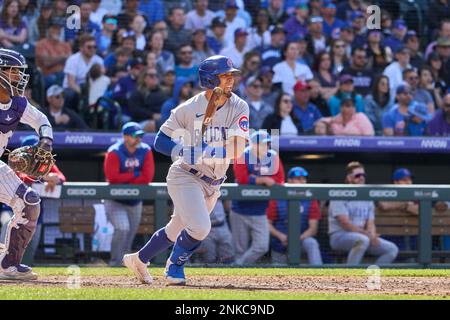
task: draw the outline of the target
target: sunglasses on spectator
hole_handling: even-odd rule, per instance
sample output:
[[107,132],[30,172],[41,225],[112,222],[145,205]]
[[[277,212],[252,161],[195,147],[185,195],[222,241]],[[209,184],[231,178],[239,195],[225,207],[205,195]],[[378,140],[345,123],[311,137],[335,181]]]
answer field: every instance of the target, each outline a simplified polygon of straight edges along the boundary
[[95,49],[98,47],[95,45],[89,45],[85,47],[88,49]]
[[364,173],[358,173],[353,175],[352,174],[353,178],[357,179],[361,178],[365,178],[366,176],[366,174]]

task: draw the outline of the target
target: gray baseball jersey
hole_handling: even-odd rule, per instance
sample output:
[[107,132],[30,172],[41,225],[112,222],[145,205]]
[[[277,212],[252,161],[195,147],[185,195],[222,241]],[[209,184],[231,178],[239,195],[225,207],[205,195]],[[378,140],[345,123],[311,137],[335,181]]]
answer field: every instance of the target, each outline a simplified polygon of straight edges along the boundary
[[[247,103],[236,95],[232,94],[225,104],[218,109],[204,135],[204,141],[210,145],[215,146],[221,146],[233,136],[239,136],[248,139],[249,133],[249,108]],[[209,101],[205,97],[205,92],[201,92],[172,110],[169,119],[161,126],[160,130],[165,134],[175,140],[181,140],[183,145],[188,146],[193,146],[201,144],[195,138],[200,136],[202,121]],[[204,159],[202,163],[190,165],[195,169],[210,177],[215,179],[222,178],[225,174],[230,164],[223,161],[215,161],[212,159]],[[181,158],[174,162],[173,166],[179,166],[183,160]]]
[[375,207],[373,201],[330,201],[329,210],[329,233],[331,234],[338,231],[343,231],[343,230],[336,218],[336,217],[340,215],[344,215],[348,216],[351,223],[356,226],[363,228],[365,227],[367,221],[375,219],[374,211]]

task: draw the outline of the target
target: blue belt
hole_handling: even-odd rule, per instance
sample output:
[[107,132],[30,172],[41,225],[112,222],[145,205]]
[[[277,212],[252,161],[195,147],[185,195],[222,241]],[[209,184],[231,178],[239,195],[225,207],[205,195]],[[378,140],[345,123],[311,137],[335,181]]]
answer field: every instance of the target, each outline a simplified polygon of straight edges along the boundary
[[218,179],[213,179],[205,175],[203,175],[199,176],[200,172],[198,170],[191,168],[188,171],[193,174],[197,176],[202,180],[213,186],[222,184],[225,181],[226,177],[225,177]]

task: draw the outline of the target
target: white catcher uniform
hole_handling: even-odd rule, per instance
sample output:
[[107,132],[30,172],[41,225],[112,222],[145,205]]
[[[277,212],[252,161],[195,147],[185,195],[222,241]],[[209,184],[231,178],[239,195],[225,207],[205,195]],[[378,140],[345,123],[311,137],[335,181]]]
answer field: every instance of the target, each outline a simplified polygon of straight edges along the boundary
[[[169,194],[174,204],[174,213],[170,222],[166,227],[167,237],[174,242],[180,232],[184,228],[188,231],[189,235],[198,240],[202,240],[208,236],[211,227],[209,215],[214,207],[220,194],[220,183],[212,185],[187,170],[192,168],[208,177],[216,180],[224,178],[229,165],[221,159],[221,163],[212,160],[204,159],[202,163],[189,165],[180,157],[170,168],[167,177],[167,185]],[[247,103],[233,93],[225,104],[216,111],[211,123],[205,132],[205,142],[214,146],[219,146],[234,136],[242,137],[248,140],[249,122],[249,108]],[[184,142],[191,145],[186,133],[193,137],[200,130],[203,117],[208,104],[206,92],[202,92],[172,110],[169,118],[160,129],[164,134],[175,139],[183,135]]]

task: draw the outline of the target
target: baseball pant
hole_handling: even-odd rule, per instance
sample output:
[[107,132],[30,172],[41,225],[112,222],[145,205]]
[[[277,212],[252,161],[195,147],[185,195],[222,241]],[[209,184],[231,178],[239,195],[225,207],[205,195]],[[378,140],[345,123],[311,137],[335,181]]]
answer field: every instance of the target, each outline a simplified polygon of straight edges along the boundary
[[[309,237],[300,242],[300,243],[302,249],[306,254],[310,265],[322,265],[323,263],[319,244],[317,240],[313,237]],[[271,253],[272,263],[283,264],[287,264],[288,260],[288,257],[286,253],[283,253],[272,250]]]
[[170,241],[175,242],[180,232],[185,229],[190,236],[195,239],[200,241],[205,239],[208,235],[211,229],[211,222],[209,216],[215,206],[217,199],[220,195],[219,186],[211,186],[197,177],[181,168],[175,166],[170,168],[167,178],[167,188],[174,205],[174,212],[170,220],[165,229],[167,236]]
[[250,264],[254,263],[266,253],[268,252],[269,246],[269,240],[270,236],[268,222],[265,214],[258,216],[250,216],[244,215],[231,211],[230,218],[230,223],[233,240],[233,246],[235,251],[236,257],[235,263],[239,265]]
[[219,227],[212,227],[212,228],[208,236],[202,243],[202,248],[204,252],[201,256],[201,262],[208,263],[216,263],[231,262],[234,258],[234,252],[232,242],[232,236],[227,224],[225,224]]
[[124,254],[131,252],[131,247],[141,221],[142,209],[143,204],[141,202],[133,206],[127,205],[111,200],[105,200],[105,210],[107,215],[107,219],[110,221],[114,228],[114,232],[111,244],[111,255],[110,266],[120,266]]
[[348,251],[347,265],[359,265],[366,251],[369,255],[378,256],[375,264],[385,264],[392,263],[398,255],[398,247],[392,242],[379,238],[379,245],[375,246],[371,245],[368,237],[360,233],[342,231],[338,231],[330,235],[330,245],[333,250],[339,250]]

